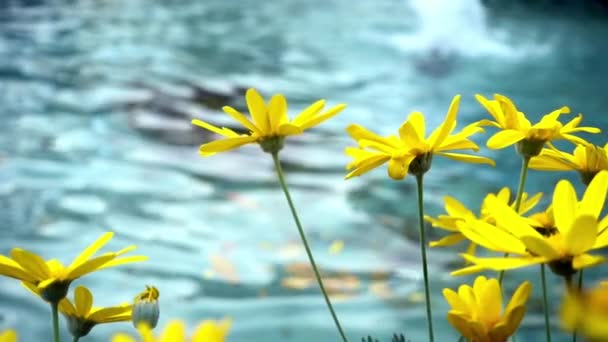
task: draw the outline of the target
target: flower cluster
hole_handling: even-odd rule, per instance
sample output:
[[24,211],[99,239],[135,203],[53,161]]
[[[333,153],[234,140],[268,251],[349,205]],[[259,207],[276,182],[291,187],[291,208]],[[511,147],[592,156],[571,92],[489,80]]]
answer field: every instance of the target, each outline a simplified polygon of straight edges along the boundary
[[[560,119],[571,112],[568,107],[561,107],[543,116],[539,122],[533,124],[507,96],[497,94],[491,99],[476,94],[477,101],[489,112],[491,119],[482,119],[457,130],[460,95],[453,97],[444,120],[428,136],[425,115],[419,112],[412,112],[399,127],[396,134],[382,136],[358,124],[350,124],[345,130],[355,143],[344,151],[352,160],[346,167],[346,179],[358,177],[386,164],[389,178],[403,181],[408,174],[414,176],[417,187],[418,220],[429,340],[434,342],[434,331],[426,247],[446,247],[468,240],[469,246],[462,255],[463,267],[452,271],[452,276],[497,271],[497,279],[479,275],[471,286],[463,283],[456,291],[446,288],[442,293],[450,306],[446,319],[465,340],[477,342],[505,342],[515,334],[526,313],[526,304],[533,291],[529,280],[520,284],[503,308],[503,296],[506,292],[502,283],[504,272],[540,264],[547,342],[551,337],[545,266],[564,279],[565,296],[561,308],[562,325],[565,330],[598,341],[608,340],[608,281],[592,289],[585,289],[583,270],[603,263],[607,259],[599,251],[608,247],[608,216],[602,217],[608,191],[608,143],[602,147],[587,142],[578,133],[600,133],[598,127],[580,127],[583,118],[581,114],[564,123]],[[21,281],[23,286],[50,304],[52,310],[54,342],[59,342],[57,315],[61,312],[75,341],[89,334],[97,324],[131,321],[136,329],[139,340],[126,333],[114,334],[111,342],[224,342],[231,325],[231,319],[203,321],[189,334],[183,321],[171,320],[158,336],[153,330],[159,321],[159,290],[150,285],[131,302],[109,307],[93,307],[93,294],[85,286],[76,286],[71,300],[68,295],[72,283],[86,275],[108,268],[145,260],[145,256],[124,256],[136,247],[130,246],[115,252],[97,253],[112,237],[113,233],[106,233],[86,249],[66,267],[56,259],[47,260],[25,249],[14,248],[8,256],[0,255],[0,274]],[[249,117],[228,106],[222,109],[246,129],[244,134],[197,119],[191,122],[224,138],[200,145],[199,153],[205,157],[254,142],[272,156],[277,176],[321,292],[341,339],[347,342],[347,337],[329,298],[283,174],[279,154],[287,137],[300,134],[333,117],[346,107],[342,103],[324,111],[325,101],[320,99],[290,120],[284,95],[276,94],[267,103],[257,91],[250,89],[245,94]],[[505,187],[484,197],[478,211],[471,210],[454,197],[444,196],[445,214],[434,217],[424,214],[424,176],[431,170],[434,157],[439,156],[467,163],[497,165],[493,159],[473,154],[481,149],[472,137],[484,133],[486,128],[498,129],[485,143],[489,149],[500,149],[514,145],[522,165],[518,188],[513,197],[510,188]],[[524,191],[528,169],[547,171],[577,171],[586,189],[579,198],[574,184],[567,180],[557,181],[548,206],[538,209],[543,194],[530,195]],[[427,246],[425,222],[449,234]],[[553,143],[557,140],[565,140],[575,145],[572,154],[558,150]],[[0,333],[0,342],[17,342],[17,334],[12,329]],[[403,341],[405,337],[395,335],[393,341]],[[578,274],[578,286],[572,279]]]

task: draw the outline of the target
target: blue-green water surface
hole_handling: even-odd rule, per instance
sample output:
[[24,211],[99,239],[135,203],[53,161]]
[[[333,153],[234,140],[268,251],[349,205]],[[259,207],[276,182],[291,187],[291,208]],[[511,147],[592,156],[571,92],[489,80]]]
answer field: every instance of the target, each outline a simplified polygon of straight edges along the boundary
[[[253,145],[202,160],[197,154],[197,145],[214,137],[192,129],[190,119],[195,117],[235,127],[217,108],[226,103],[242,106],[243,88],[254,86],[267,96],[280,91],[287,96],[292,114],[322,97],[330,104],[347,103],[347,110],[320,127],[288,141],[282,155],[293,196],[321,267],[327,274],[340,319],[353,342],[370,333],[386,341],[393,332],[403,332],[413,341],[426,341],[413,179],[397,182],[389,180],[383,168],[357,179],[344,181],[346,125],[356,122],[383,134],[394,133],[410,111],[423,111],[431,128],[441,121],[454,94],[462,94],[459,126],[488,116],[474,99],[473,94],[505,93],[534,120],[564,104],[585,115],[584,124],[608,129],[608,101],[605,84],[608,73],[608,25],[602,15],[516,10],[488,11],[476,1],[403,1],[301,0],[276,1],[168,0],[0,0],[0,254],[18,246],[67,263],[106,230],[117,232],[108,248],[115,250],[134,243],[150,261],[95,273],[78,281],[92,289],[98,305],[112,305],[128,301],[148,283],[161,290],[161,327],[171,318],[183,318],[192,327],[203,318],[231,317],[234,324],[228,341],[338,341],[332,321],[306,266],[305,254],[275,178],[270,157]],[[436,159],[426,181],[426,204],[429,214],[442,214],[443,196],[452,195],[475,209],[485,194],[506,185],[515,188],[520,164],[512,149],[495,152],[483,148],[479,153],[497,159],[497,168]],[[49,341],[49,309],[12,279],[0,278],[0,328],[16,327],[23,341]],[[452,278],[448,272],[461,265],[456,248],[429,252],[437,341],[456,341],[457,335],[444,319],[448,309],[440,289],[471,281],[472,277]],[[537,341],[544,335],[537,267],[506,274],[506,292],[510,294],[522,279],[531,279],[536,286],[518,341]],[[531,171],[527,191],[549,193],[562,176],[578,182],[576,175]],[[96,327],[83,341],[107,341],[112,332],[132,330],[129,323]],[[558,313],[562,281],[550,275],[551,311]],[[555,341],[566,340],[554,315]],[[593,279],[606,274],[604,265],[591,272]],[[607,140],[604,132],[589,139],[598,144]],[[343,251],[331,253],[337,241],[344,241]],[[476,139],[483,145],[487,135]]]

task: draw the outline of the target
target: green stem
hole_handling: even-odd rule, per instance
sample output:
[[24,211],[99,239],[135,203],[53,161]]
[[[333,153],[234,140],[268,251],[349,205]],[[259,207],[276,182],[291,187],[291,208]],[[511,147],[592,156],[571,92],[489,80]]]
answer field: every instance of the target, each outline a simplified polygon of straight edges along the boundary
[[285,195],[302,241],[307,255],[313,269],[317,281],[336,326],[344,342],[348,341],[339,321],[323,284],[321,276],[314,259],[295,208],[287,186],[277,152],[271,153],[273,158],[274,164],[276,169],[280,184]]
[[59,329],[58,308],[58,303],[54,302],[52,304],[51,302],[52,315],[53,335],[53,341],[56,342],[60,342]]
[[[520,209],[526,182],[528,169],[529,167],[530,157],[522,156],[522,164],[520,172],[518,188],[516,197],[515,206],[515,210],[518,214]],[[498,277],[498,282],[502,285],[503,280],[505,271],[501,270]],[[505,253],[503,258],[507,258],[509,255],[509,253]]]
[[426,248],[426,243],[424,221],[423,194],[423,174],[416,174],[417,187],[418,203],[419,224],[420,238],[420,247],[422,258],[423,273],[424,279],[425,291],[426,309],[428,333],[430,342],[434,342],[434,338],[432,321],[432,317],[428,271]]
[[78,342],[79,340],[79,336],[74,336],[73,338],[73,342]]
[[[582,291],[583,285],[583,269],[579,270],[578,285],[578,290],[579,292]],[[572,340],[573,342],[577,342],[577,332],[575,329],[572,334]]]
[[549,308],[547,296],[546,280],[545,271],[545,265],[541,263],[541,277],[543,294],[544,314],[545,326],[546,340],[547,342],[551,342],[551,336],[549,316]]

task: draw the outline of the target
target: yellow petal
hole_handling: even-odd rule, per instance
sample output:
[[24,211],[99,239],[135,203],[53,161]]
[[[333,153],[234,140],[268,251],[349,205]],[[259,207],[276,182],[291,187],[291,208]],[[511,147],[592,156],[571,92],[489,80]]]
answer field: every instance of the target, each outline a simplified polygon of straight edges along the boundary
[[203,128],[213,132],[220,135],[227,137],[235,137],[239,136],[237,133],[227,128],[220,128],[203,121],[198,119],[194,119],[193,121],[192,119],[192,124]]
[[508,130],[499,131],[495,134],[488,140],[486,144],[488,148],[493,149],[501,149],[507,147],[516,143],[524,139],[525,135],[522,131],[508,129]]
[[293,124],[298,126],[312,117],[316,116],[318,112],[320,112],[324,106],[325,105],[325,101],[323,100],[319,100],[314,103],[308,107],[294,118],[292,121]]
[[456,153],[438,152],[436,154],[444,156],[448,158],[456,160],[470,163],[483,164],[488,164],[494,166],[495,166],[495,162],[492,159],[484,157],[465,154]]
[[499,320],[501,316],[502,306],[502,296],[500,286],[497,279],[491,279],[481,286],[482,287],[478,294],[478,300],[481,304],[479,307],[480,311],[479,312],[480,318],[482,316],[484,321],[495,322]]
[[578,212],[581,214],[589,215],[597,219],[603,208],[608,191],[608,172],[604,171],[597,174],[589,184],[582,198]]
[[303,122],[300,126],[301,130],[305,130],[315,126],[331,118],[336,115],[347,106],[344,104],[340,104],[331,108],[325,112],[321,114],[315,116]]
[[511,310],[505,314],[504,321],[506,328],[506,332],[507,336],[513,335],[518,328],[525,315],[526,310],[524,306],[519,306]]
[[450,273],[451,276],[459,276],[475,274],[483,271],[487,270],[487,268],[477,265],[472,265],[457,270]]
[[99,238],[89,246],[75,258],[69,268],[77,267],[79,265],[83,263],[90,258],[100,249],[113,237],[114,233],[112,232],[106,232]]
[[443,293],[444,297],[451,307],[452,311],[464,312],[468,312],[469,308],[467,304],[463,302],[456,292],[448,288],[444,288]]
[[419,112],[414,112],[409,115],[407,119],[401,126],[398,131],[400,139],[408,145],[414,148],[421,148],[421,146],[425,144],[425,120],[423,114]]
[[440,146],[456,126],[456,121],[461,95],[456,95],[452,100],[445,119],[440,125],[429,137],[428,142],[432,150]]
[[1,333],[0,334],[0,341],[5,342],[17,342],[18,337],[16,332],[13,330],[7,330]]
[[472,255],[461,254],[462,257],[471,262],[477,265],[481,266],[498,271],[501,270],[506,270],[530,266],[536,264],[547,262],[547,259],[543,257],[524,257],[502,258],[491,257],[489,258],[482,258],[471,256]]
[[560,180],[556,186],[554,192],[552,203],[555,222],[557,228],[562,234],[566,234],[568,229],[571,227],[576,213],[575,211],[578,204],[576,193],[571,183],[566,180]]
[[[261,131],[247,118],[242,114],[235,109],[229,106],[225,106],[221,109],[242,125],[251,131],[261,135]],[[222,135],[229,137],[234,137],[225,132],[225,127],[224,130],[212,130],[215,132]],[[199,126],[207,128],[208,127],[203,126],[199,124]],[[205,122],[202,122],[199,120],[200,124]]]
[[570,229],[563,235],[564,239],[564,245],[569,255],[576,256],[590,250],[595,243],[597,238],[598,228],[597,220],[592,216],[586,215],[579,216],[573,221]]
[[123,306],[109,307],[100,309],[90,314],[88,318],[91,321],[98,323],[106,323],[126,321],[131,321],[131,315],[132,305],[121,305]]
[[212,342],[223,342],[227,334],[231,324],[231,320],[224,320],[218,323],[218,322],[207,320],[200,323],[195,330],[191,340],[194,342],[203,342],[207,341]]
[[100,266],[98,269],[99,270],[107,268],[114,267],[125,264],[131,263],[140,262],[148,260],[148,256],[130,256],[128,257],[116,258]]
[[526,246],[529,251],[534,254],[545,257],[550,260],[559,259],[561,254],[549,244],[545,239],[534,236],[522,236],[521,240]]
[[447,320],[461,335],[465,337],[470,341],[474,341],[474,336],[471,328],[468,322],[467,318],[466,318],[459,314],[454,312],[448,312]]
[[572,261],[572,265],[574,269],[581,269],[594,266],[605,262],[606,260],[604,257],[600,256],[586,254],[582,254],[574,257]]
[[14,248],[11,252],[11,256],[13,260],[17,263],[25,270],[39,280],[43,280],[50,277],[50,272],[49,268],[44,260],[39,256],[29,251],[18,248]]
[[258,138],[254,136],[246,136],[244,137],[240,137],[223,139],[214,141],[206,144],[201,145],[199,149],[199,153],[203,156],[210,156],[216,153],[231,150],[239,147],[246,144],[251,143],[257,140]]
[[251,88],[246,91],[246,100],[248,108],[254,123],[257,128],[264,134],[270,134],[270,127],[266,105],[264,99],[255,89]]
[[576,169],[576,166],[569,162],[561,159],[557,159],[554,157],[546,155],[541,155],[531,158],[529,165],[531,169],[546,171],[567,171],[571,170]]
[[269,118],[270,128],[272,132],[277,132],[280,125],[289,122],[287,111],[287,102],[285,98],[282,94],[275,94],[271,99],[269,103],[268,110],[268,114]]
[[454,234],[451,234],[439,240],[430,242],[429,245],[430,247],[449,246],[462,242],[465,238],[462,234],[458,233]]
[[366,159],[357,165],[355,169],[345,176],[346,179],[349,179],[353,177],[359,176],[381,165],[390,160],[390,156],[385,154],[378,154],[378,155]]
[[390,158],[388,166],[388,173],[390,177],[396,180],[403,179],[407,174],[411,163],[416,157],[412,155],[411,155],[400,158]]
[[93,297],[90,291],[86,287],[82,286],[78,286],[75,290],[74,297],[76,312],[79,317],[86,318],[91,310],[93,303]]
[[525,281],[519,286],[511,298],[505,310],[505,314],[519,306],[523,306],[526,302],[531,294],[532,286],[529,281]]
[[123,333],[119,333],[114,335],[113,334],[111,342],[137,342],[135,339],[128,335]]
[[520,240],[504,230],[480,220],[472,220],[461,226],[461,233],[467,237],[471,241],[491,250],[500,252],[520,254],[527,254],[525,245]]
[[280,125],[278,129],[278,135],[283,136],[297,135],[302,133],[304,131],[299,127],[289,123],[284,123]]
[[175,320],[169,322],[165,328],[160,338],[160,342],[172,342],[176,341],[177,342],[186,341],[185,323]]
[[0,274],[9,277],[17,279],[26,281],[35,282],[39,280],[39,278],[24,269],[17,263],[13,260],[2,255],[0,255]]
[[[59,311],[63,313],[64,314],[72,316],[77,316],[78,314],[76,309],[72,303],[66,298],[63,298],[59,303]],[[27,288],[31,290],[37,287],[30,285],[23,285]]]
[[113,253],[108,253],[97,257],[93,258],[86,261],[80,264],[76,267],[69,269],[66,275],[66,280],[71,280],[76,279],[86,274],[91,273],[96,271],[103,265],[116,257]]
[[[360,125],[356,124],[350,124],[346,129],[347,133],[356,141],[363,140],[369,140],[384,144],[390,143],[388,140],[371,131]],[[400,146],[392,146],[397,148]]]

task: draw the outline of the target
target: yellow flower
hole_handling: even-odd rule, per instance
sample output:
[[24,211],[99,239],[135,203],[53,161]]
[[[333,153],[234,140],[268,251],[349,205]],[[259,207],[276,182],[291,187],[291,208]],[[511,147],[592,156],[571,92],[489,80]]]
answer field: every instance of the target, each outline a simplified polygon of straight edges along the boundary
[[[511,208],[496,200],[490,200],[488,204],[496,220],[496,225],[478,220],[469,222],[461,227],[461,232],[470,240],[490,250],[515,255],[509,258],[480,258],[465,254],[461,255],[467,260],[479,266],[497,270],[513,269],[546,262],[555,273],[565,277],[570,277],[580,269],[593,266],[605,261],[604,257],[590,254],[587,252],[608,246],[608,218],[597,221],[606,200],[608,188],[608,171],[601,171],[594,179],[587,188],[580,202],[571,183],[562,179],[556,186],[552,201],[554,229],[538,228],[536,224],[542,221],[521,217]],[[467,272],[455,271],[453,275],[464,274]]]
[[18,337],[16,332],[13,330],[6,330],[1,333],[0,334],[0,342],[16,342],[18,341]]
[[561,309],[562,326],[569,331],[576,331],[592,341],[608,341],[608,284],[602,283],[595,288],[578,292],[570,290],[566,295],[563,301]]
[[533,125],[526,117],[524,113],[520,112],[508,97],[498,94],[494,94],[494,100],[489,100],[477,93],[476,98],[495,120],[480,120],[479,125],[489,125],[502,129],[487,140],[487,146],[492,149],[501,149],[522,142],[518,147],[521,154],[528,156],[534,156],[539,154],[544,144],[555,140],[564,139],[576,144],[588,144],[585,140],[573,134],[578,132],[599,133],[600,129],[592,127],[578,127],[583,118],[581,114],[564,125],[558,120],[560,115],[570,113],[570,109],[564,106],[546,115],[537,123]]
[[[515,201],[511,201],[511,194],[509,188],[505,187],[495,194],[491,193],[486,196],[482,203],[479,215],[476,215],[463,204],[454,198],[449,196],[444,197],[445,208],[447,215],[440,215],[436,218],[425,215],[425,220],[431,223],[433,227],[443,229],[452,233],[441,239],[430,243],[430,247],[449,246],[459,243],[467,238],[460,232],[460,226],[468,221],[475,220],[480,220],[491,224],[496,223],[492,213],[488,208],[488,202],[490,198],[495,198],[499,201],[514,208],[515,206]],[[528,193],[522,194],[522,201],[519,212],[522,216],[536,206],[543,194],[539,193],[528,199]],[[476,244],[471,242],[466,254],[474,254]]]
[[111,307],[102,308],[93,306],[93,297],[90,291],[85,286],[79,286],[75,289],[74,296],[74,304],[67,298],[62,299],[59,304],[59,310],[65,317],[68,323],[68,329],[74,337],[82,337],[87,335],[95,325],[106,323],[129,321],[131,320],[131,312],[132,306],[127,304]]
[[446,152],[453,150],[471,150],[478,151],[479,147],[467,137],[484,130],[475,124],[467,126],[460,132],[452,134],[455,128],[460,96],[458,95],[453,98],[444,121],[426,138],[426,125],[424,115],[419,112],[412,112],[398,130],[399,136],[393,135],[386,137],[382,137],[359,125],[353,124],[347,127],[348,134],[357,142],[358,147],[349,147],[345,150],[346,154],[352,157],[353,161],[347,165],[347,170],[352,170],[345,179],[361,175],[387,162],[389,176],[394,179],[402,179],[409,173],[417,174],[426,172],[430,168],[433,155],[440,155],[463,162],[494,164],[492,160],[487,158],[465,154]]
[[76,257],[70,265],[66,267],[56,259],[46,261],[35,253],[19,248],[11,249],[10,258],[0,254],[0,274],[20,280],[28,287],[47,301],[57,303],[66,296],[69,286],[72,281],[85,275],[99,270],[124,264],[146,260],[145,256],[134,256],[118,258],[122,255],[135,249],[135,246],[130,246],[116,252],[108,252],[96,257],[92,256],[112,238],[113,233],[109,232],[103,235]]
[[524,317],[526,309],[525,305],[531,291],[531,284],[527,281],[521,284],[502,313],[502,292],[497,279],[487,279],[480,275],[475,281],[473,287],[466,285],[461,285],[457,292],[447,288],[443,290],[444,296],[451,307],[447,317],[449,323],[461,334],[470,341],[477,342],[506,342],[509,336],[513,335]]
[[223,106],[224,111],[248,130],[248,134],[239,134],[228,128],[220,128],[198,119],[192,120],[193,124],[225,137],[226,138],[201,145],[199,151],[202,156],[210,156],[216,153],[231,150],[246,144],[255,142],[259,143],[266,152],[278,152],[282,146],[282,138],[287,136],[296,135],[329,119],[337,114],[345,108],[345,104],[340,104],[322,113],[325,101],[321,100],[314,103],[303,111],[292,120],[289,119],[287,112],[287,101],[282,94],[274,95],[267,105],[259,93],[254,89],[248,89],[246,93],[246,101],[252,121],[231,106]]
[[[224,342],[231,325],[231,319],[224,319],[220,321],[207,320],[200,323],[195,329],[194,333],[190,339],[186,339],[186,328],[183,322],[176,320],[169,322],[164,331],[158,338],[154,336],[151,329],[145,324],[139,324],[138,329],[142,342]],[[117,334],[112,337],[112,342],[137,342],[137,340],[126,334]]]
[[574,170],[579,172],[584,183],[587,185],[599,171],[608,170],[608,142],[604,147],[592,145],[577,145],[572,154],[552,149],[543,149],[540,155],[531,159],[529,167],[534,169],[548,171],[565,171]]

